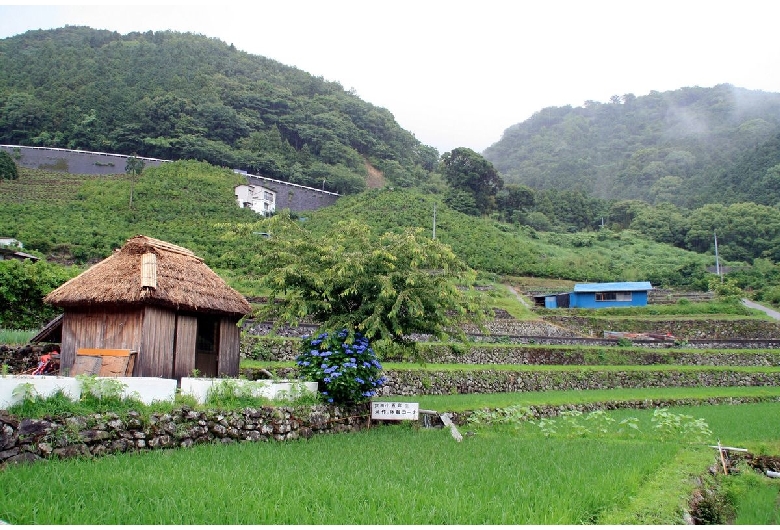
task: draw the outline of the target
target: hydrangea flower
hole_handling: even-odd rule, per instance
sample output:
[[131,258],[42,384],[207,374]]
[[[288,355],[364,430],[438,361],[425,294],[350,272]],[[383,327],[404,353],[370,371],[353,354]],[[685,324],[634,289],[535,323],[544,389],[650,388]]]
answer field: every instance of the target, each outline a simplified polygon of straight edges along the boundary
[[355,333],[350,342],[348,330],[339,330],[338,332],[322,333],[315,338],[303,337],[300,353],[296,360],[301,378],[320,383],[320,389],[324,400],[330,403],[355,403],[365,401],[376,395],[376,389],[384,385],[385,379],[379,375],[382,368],[368,340],[359,333]]

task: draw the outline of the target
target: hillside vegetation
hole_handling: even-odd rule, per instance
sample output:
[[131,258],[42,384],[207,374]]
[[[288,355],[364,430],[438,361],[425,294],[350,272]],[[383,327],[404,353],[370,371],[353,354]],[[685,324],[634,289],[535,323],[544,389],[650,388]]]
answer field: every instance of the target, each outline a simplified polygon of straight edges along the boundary
[[705,204],[751,202],[772,206],[780,202],[777,167],[780,162],[780,94],[752,91],[724,84],[710,88],[692,87],[637,97],[632,94],[614,96],[609,103],[586,102],[583,107],[550,107],[539,111],[532,118],[508,128],[501,139],[483,153],[501,173],[507,183],[523,184],[538,189],[578,190],[603,199],[637,199],[653,204],[668,202],[680,207],[697,207]]
[[[770,301],[780,301],[780,218],[780,114],[780,96],[722,85],[712,88],[690,88],[638,97],[628,94],[604,104],[589,102],[582,108],[548,108],[510,129],[483,156],[463,147],[441,155],[398,126],[390,112],[366,102],[340,85],[203,36],[169,31],[121,34],[83,27],[28,32],[0,42],[0,142],[142,155],[184,161],[156,170],[148,169],[137,182],[125,175],[98,178],[23,170],[17,180],[0,179],[0,232],[61,263],[89,263],[103,258],[134,234],[145,233],[191,248],[250,294],[255,291],[252,258],[255,238],[234,238],[235,225],[255,223],[255,215],[235,208],[232,187],[240,181],[224,167],[245,169],[269,177],[335,191],[345,195],[335,206],[319,212],[294,212],[309,229],[322,235],[334,229],[336,219],[357,218],[370,225],[377,236],[410,225],[433,231],[433,206],[437,206],[437,236],[473,268],[486,274],[525,275],[581,281],[650,280],[653,284],[705,288],[705,265],[714,265],[714,235],[719,236],[721,264],[741,265],[738,283]],[[386,188],[363,193],[369,184]]]
[[[241,226],[241,233],[264,232],[262,216],[236,206],[232,189],[241,178],[229,170],[191,161],[170,163],[145,170],[134,184],[130,178],[81,177],[77,179],[65,174],[23,168],[17,181],[0,181],[0,233],[9,233],[25,243],[25,248],[62,262],[94,262],[107,256],[128,238],[141,233],[187,247],[230,277],[252,278],[255,249],[265,241],[262,237],[232,237],[234,227]],[[438,202],[437,196],[410,190],[382,189],[340,198],[334,206],[303,214],[298,222],[317,235],[328,234],[343,218],[356,219],[372,227],[372,237],[409,227],[424,228],[432,236],[434,202],[436,206],[436,238],[451,247],[469,266],[481,272],[504,275],[528,275],[586,281],[649,280],[658,285],[683,285],[701,282],[711,258],[646,240],[631,231],[569,234],[541,233],[529,228],[461,214]],[[41,200],[52,189],[56,190],[52,200]],[[19,197],[18,190],[24,190],[29,200]],[[131,209],[129,199],[132,185],[134,197]]]
[[436,149],[421,144],[411,133],[399,127],[390,111],[368,103],[338,84],[263,57],[247,54],[226,43],[199,35],[166,31],[127,34],[70,26],[61,29],[29,32],[0,41],[0,143],[70,148],[163,158],[204,160],[217,165],[240,168],[274,178],[306,185],[324,186],[328,190],[347,193],[364,189],[369,168],[378,170],[391,182],[404,186],[425,181],[439,158]]
[[[272,178],[348,194],[383,185],[437,193],[450,208],[476,217],[485,215],[544,233],[631,229],[654,241],[701,253],[714,251],[714,232],[719,236],[724,260],[752,263],[756,259],[780,259],[780,136],[780,95],[721,85],[711,88],[696,87],[638,97],[628,94],[603,104],[590,101],[583,107],[547,108],[507,130],[501,140],[480,155],[462,146],[442,155],[398,126],[391,112],[361,100],[352,90],[264,57],[244,53],[227,43],[199,35],[171,31],[119,34],[80,26],[31,32],[0,41],[0,143],[73,148],[181,160],[201,160],[218,166],[240,168]],[[32,196],[21,190],[17,198]]]
[[529,227],[500,222],[486,218],[476,218],[459,213],[442,205],[435,195],[423,194],[408,190],[386,190],[370,190],[358,196],[343,197],[335,206],[309,213],[306,225],[313,232],[326,233],[339,217],[357,218],[374,227],[377,233],[409,226],[422,227],[433,232],[433,210],[436,202],[436,238],[448,245],[473,268],[485,272],[506,275],[525,275],[585,281],[633,281],[650,279],[655,284],[680,285],[701,280],[705,267],[711,263],[709,257],[652,242],[630,231],[614,232],[606,229],[598,232],[567,234],[536,231]]

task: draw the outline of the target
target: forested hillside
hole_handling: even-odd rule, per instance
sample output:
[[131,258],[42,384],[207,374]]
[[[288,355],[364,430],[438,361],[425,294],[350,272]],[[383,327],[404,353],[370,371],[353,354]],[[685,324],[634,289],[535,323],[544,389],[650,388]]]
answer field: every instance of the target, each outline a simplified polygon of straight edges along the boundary
[[319,187],[345,194],[365,189],[368,167],[379,169],[390,184],[405,186],[423,183],[438,162],[438,152],[399,127],[390,111],[363,101],[338,84],[263,57],[247,54],[224,42],[199,35],[170,32],[120,33],[69,26],[58,30],[32,31],[0,41],[0,143],[72,148],[160,158],[204,160],[216,165],[239,168],[277,179]]
[[[419,216],[422,200],[426,217],[434,201],[440,206],[440,238],[473,267],[485,272],[598,280],[641,279],[681,285],[701,283],[704,262],[712,263],[716,232],[722,260],[759,265],[761,278],[774,276],[780,248],[780,95],[740,89],[727,85],[615,97],[607,104],[588,102],[584,107],[547,108],[512,128],[482,155],[462,146],[442,155],[399,127],[390,112],[363,101],[340,85],[201,35],[174,32],[118,33],[78,27],[24,33],[0,42],[0,143],[72,148],[189,161],[195,160],[355,196],[356,202],[343,199],[326,212],[300,213],[314,230],[333,229],[338,218],[363,218],[378,230]],[[83,263],[101,258],[139,231],[192,248],[232,274],[250,276],[250,248],[220,248],[224,230],[213,227],[254,220],[250,213],[234,211],[233,176],[213,177],[211,169],[170,176],[191,169],[185,163],[164,170],[152,169],[137,184],[135,203],[128,200],[135,182],[130,175],[100,180],[23,172],[19,176],[0,174],[0,217],[0,232],[57,261]],[[364,193],[369,172],[375,186],[414,193],[388,203],[390,196]],[[646,251],[654,257],[644,261],[636,257]]]
[[602,199],[637,199],[652,204],[668,202],[678,207],[694,208],[711,203],[729,204],[747,202],[773,206],[780,203],[780,94],[752,91],[725,84],[709,88],[695,87],[637,97],[632,94],[614,96],[609,103],[588,102],[582,107],[552,107],[541,110],[529,119],[506,130],[502,138],[483,153],[499,170],[506,183],[521,184],[536,189],[576,190]]

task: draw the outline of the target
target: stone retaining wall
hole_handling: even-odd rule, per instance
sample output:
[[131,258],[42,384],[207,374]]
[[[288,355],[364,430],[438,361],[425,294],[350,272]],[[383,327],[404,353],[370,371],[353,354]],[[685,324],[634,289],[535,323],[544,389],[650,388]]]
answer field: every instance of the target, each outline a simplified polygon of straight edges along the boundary
[[705,366],[780,366],[780,351],[776,349],[772,350],[759,350],[748,353],[726,353],[717,351],[685,352],[673,349],[650,350],[622,348],[613,345],[612,348],[581,346],[577,347],[513,346],[472,346],[467,352],[460,352],[443,345],[432,345],[423,347],[423,356],[427,362],[438,364],[489,364],[562,365],[566,366],[581,365],[624,365],[682,365]]
[[[6,151],[15,161],[21,167],[65,172],[73,174],[102,175],[124,174],[128,156],[124,155],[54,148],[5,145],[0,145],[0,150]],[[159,166],[168,160],[142,157],[135,157],[143,161],[146,168]]]
[[[464,325],[462,329],[468,334],[500,336],[538,336],[563,338],[580,336],[578,334],[559,325],[541,320],[521,321],[510,318],[497,318],[485,324],[485,332],[472,325]],[[281,326],[274,333],[279,336],[299,338],[312,333],[319,327],[315,324],[310,323],[295,327]],[[261,322],[247,321],[244,325],[243,331],[256,335],[268,335],[271,331],[274,325],[269,322]],[[431,336],[423,335],[415,335],[414,340],[429,340]]]
[[642,319],[554,315],[545,315],[545,320],[571,330],[575,333],[585,337],[602,336],[604,331],[611,331],[641,333],[668,333],[680,339],[732,339],[736,338],[775,339],[780,338],[780,322],[752,319],[721,320],[704,318],[686,319],[646,320]]
[[[569,370],[541,370],[521,371],[499,370],[427,370],[403,369],[385,370],[381,373],[386,379],[386,383],[377,393],[377,397],[398,396],[463,394],[475,394],[572,390],[588,390],[622,388],[662,388],[693,387],[780,386],[780,372],[751,372],[714,368],[710,370],[613,370],[607,369]],[[293,368],[279,368],[274,371],[280,377],[295,379],[297,371]],[[251,379],[258,376],[253,369],[244,369],[241,374]]]
[[387,370],[383,374],[388,380],[378,395],[429,395],[490,393],[628,388],[722,387],[745,386],[780,386],[780,373],[760,373],[723,370],[687,371],[670,370],[658,371],[607,370],[569,371],[516,371],[482,370],[464,372],[452,371]]
[[[527,344],[533,339],[527,338],[525,344],[502,345],[479,343],[474,344],[465,351],[458,347],[453,348],[442,344],[418,344],[420,356],[428,363],[562,365],[644,365],[661,364],[730,366],[780,366],[780,343],[745,342],[723,343],[702,342],[695,344],[687,344],[684,351],[675,348],[673,343],[644,343],[639,347],[618,347],[614,340],[580,342],[572,340],[555,340],[553,344]],[[263,361],[293,361],[297,357],[300,341],[294,339],[272,338],[243,333],[240,347],[241,357]],[[751,349],[756,351],[748,353],[735,353],[718,351],[729,347],[735,349]],[[383,361],[399,362],[403,359],[383,358]],[[705,351],[692,352],[688,349],[701,349]]]
[[147,419],[132,411],[125,419],[113,413],[97,414],[85,417],[70,417],[43,419],[20,419],[0,410],[0,466],[10,463],[29,462],[51,457],[101,456],[107,454],[189,446],[205,443],[232,443],[242,441],[252,442],[304,438],[319,434],[355,431],[366,426],[370,413],[368,404],[347,408],[319,405],[308,407],[264,407],[236,412],[198,411],[185,407],[163,414],[155,413]]

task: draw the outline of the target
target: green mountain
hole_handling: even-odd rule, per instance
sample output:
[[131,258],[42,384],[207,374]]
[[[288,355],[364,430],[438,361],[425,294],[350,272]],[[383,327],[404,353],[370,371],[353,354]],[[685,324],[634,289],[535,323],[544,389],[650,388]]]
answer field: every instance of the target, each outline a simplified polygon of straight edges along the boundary
[[[100,179],[22,171],[18,181],[0,181],[0,234],[16,238],[56,262],[85,264],[101,258],[140,232],[191,248],[236,281],[251,284],[252,238],[232,239],[233,225],[254,225],[255,217],[234,207],[235,174],[217,167],[240,168],[282,180],[348,194],[327,210],[303,214],[312,230],[333,231],[337,218],[363,217],[378,233],[411,221],[427,230],[434,200],[440,209],[438,237],[473,267],[487,273],[567,278],[574,280],[650,280],[658,284],[693,284],[710,258],[682,250],[711,252],[714,231],[721,240],[721,258],[735,261],[780,260],[780,176],[780,96],[722,85],[709,89],[691,88],[639,97],[625,95],[605,104],[592,102],[581,108],[550,108],[511,128],[484,155],[501,173],[505,186],[490,186],[478,211],[491,217],[482,219],[455,213],[474,210],[476,192],[494,170],[481,156],[465,148],[451,179],[437,151],[398,126],[390,112],[361,100],[342,86],[269,59],[245,53],[222,41],[188,33],[156,32],[121,34],[82,27],[30,32],[0,42],[0,143],[72,148],[190,161],[148,169],[137,183],[126,175]],[[363,191],[389,184],[395,191]],[[136,184],[136,196],[131,206],[128,196]],[[720,208],[708,207],[709,203],[730,203]]]
[[578,190],[602,199],[639,199],[651,204],[665,202],[691,208],[710,203],[752,202],[771,206],[780,202],[780,94],[748,90],[724,84],[709,88],[695,87],[637,97],[632,94],[614,96],[609,103],[588,102],[582,107],[552,107],[543,109],[527,120],[507,129],[500,140],[485,151],[484,155],[500,172],[506,183],[522,184],[537,189]]
[[294,183],[319,187],[345,194],[365,189],[368,174],[382,173],[384,180],[400,187],[424,182],[439,160],[437,149],[423,145],[410,133],[402,129],[388,110],[371,105],[339,85],[264,57],[247,54],[221,41],[200,35],[167,31],[123,34],[71,25],[61,29],[32,31],[0,41],[0,143],[69,148],[173,159],[203,160],[219,166],[235,167]]

